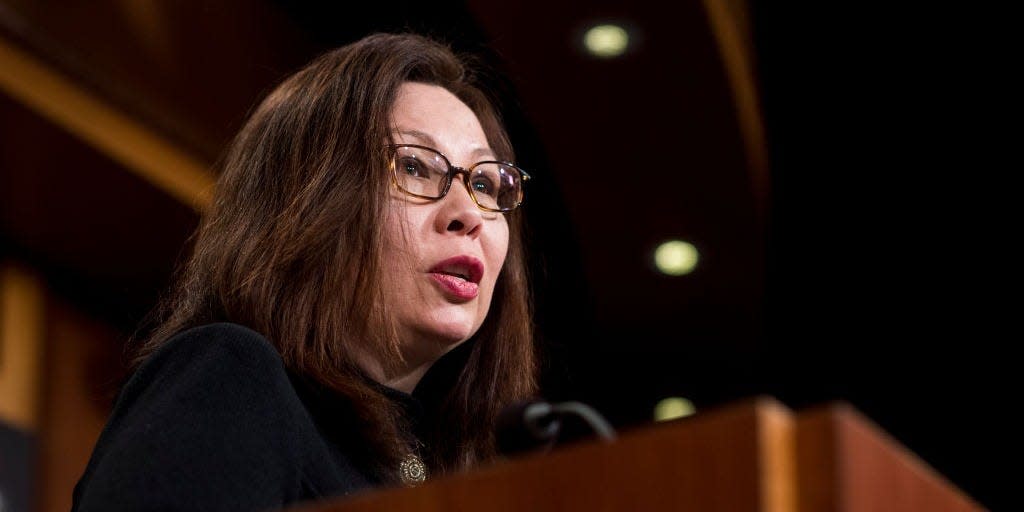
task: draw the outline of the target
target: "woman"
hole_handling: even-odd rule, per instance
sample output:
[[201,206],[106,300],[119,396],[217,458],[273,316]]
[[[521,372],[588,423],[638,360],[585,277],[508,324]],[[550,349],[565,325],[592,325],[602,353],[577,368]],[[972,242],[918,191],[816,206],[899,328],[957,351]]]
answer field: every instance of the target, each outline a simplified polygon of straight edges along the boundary
[[[75,493],[75,510],[159,509],[260,510],[379,485],[417,482],[424,477],[472,467],[494,456],[493,423],[500,409],[535,392],[535,365],[519,211],[526,174],[512,165],[512,148],[494,110],[462,62],[445,47],[416,35],[374,35],[322,56],[284,82],[265,99],[245,125],[229,150],[213,204],[196,235],[194,252],[162,310],[159,328],[138,348],[136,372],[126,384]],[[442,356],[452,353],[424,379]]]

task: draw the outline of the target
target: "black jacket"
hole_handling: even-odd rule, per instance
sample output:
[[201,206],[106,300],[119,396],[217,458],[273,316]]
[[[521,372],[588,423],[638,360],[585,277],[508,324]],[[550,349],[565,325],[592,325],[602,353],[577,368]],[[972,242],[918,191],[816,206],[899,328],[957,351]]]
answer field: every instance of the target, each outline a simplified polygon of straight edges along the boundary
[[[125,384],[83,475],[74,490],[73,511],[166,510],[254,511],[279,509],[293,503],[325,497],[345,495],[380,484],[380,478],[370,469],[368,452],[356,433],[358,428],[342,401],[335,395],[287,372],[277,351],[261,334],[236,324],[220,323],[193,328],[177,335],[152,355]],[[417,398],[381,385],[379,389],[406,409],[415,425],[423,412]]]

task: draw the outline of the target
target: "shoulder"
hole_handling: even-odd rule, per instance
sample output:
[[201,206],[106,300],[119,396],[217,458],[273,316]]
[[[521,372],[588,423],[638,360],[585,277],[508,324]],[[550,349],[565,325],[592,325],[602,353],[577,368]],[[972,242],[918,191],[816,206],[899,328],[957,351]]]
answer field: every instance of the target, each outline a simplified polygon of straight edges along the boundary
[[[290,388],[283,363],[277,351],[264,336],[245,326],[229,323],[215,323],[192,328],[181,332],[172,337],[142,363],[123,388],[114,411],[154,395],[165,396],[190,390],[227,391],[249,389],[262,392],[276,391],[287,395]],[[231,398],[221,393],[204,393],[210,398]],[[191,409],[200,404],[188,403]]]
[[178,359],[184,358],[202,361],[214,357],[226,359],[228,363],[250,365],[254,364],[265,365],[280,365],[281,359],[273,345],[261,334],[247,327],[238,324],[222,322],[204,325],[182,331],[171,338],[148,358],[139,369],[139,372],[148,372],[151,368],[171,363]]
[[76,502],[110,504],[134,497],[151,504],[165,499],[177,505],[213,509],[220,498],[231,497],[263,506],[296,500],[307,492],[304,475],[319,468],[323,450],[318,430],[295,392],[278,352],[263,335],[237,324],[219,323],[192,328],[175,335],[145,361],[125,385],[76,492]]

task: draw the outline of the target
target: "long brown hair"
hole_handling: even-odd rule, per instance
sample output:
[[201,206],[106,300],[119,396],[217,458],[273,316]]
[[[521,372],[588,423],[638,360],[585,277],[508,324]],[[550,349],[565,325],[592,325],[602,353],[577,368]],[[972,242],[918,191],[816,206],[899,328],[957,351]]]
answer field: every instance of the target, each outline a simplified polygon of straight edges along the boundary
[[[322,55],[269,93],[249,119],[229,148],[211,209],[205,215],[194,238],[194,253],[179,272],[174,288],[157,313],[157,329],[137,348],[136,364],[178,332],[205,323],[225,321],[243,324],[263,334],[276,346],[289,370],[306,376],[348,398],[376,459],[376,470],[389,482],[396,478],[395,468],[408,449],[405,443],[408,427],[396,405],[368,384],[354,356],[358,351],[375,355],[381,362],[401,362],[397,331],[381,298],[382,228],[390,185],[383,143],[391,138],[391,110],[401,83],[411,81],[443,86],[465,102],[478,116],[492,148],[502,160],[513,161],[511,145],[491,102],[478,86],[469,67],[447,47],[421,36],[377,34]],[[536,391],[536,370],[520,211],[507,214],[510,230],[509,250],[498,280],[488,317],[471,342],[467,359],[448,395],[427,443],[434,473],[466,468],[494,456],[493,422],[501,408]]]

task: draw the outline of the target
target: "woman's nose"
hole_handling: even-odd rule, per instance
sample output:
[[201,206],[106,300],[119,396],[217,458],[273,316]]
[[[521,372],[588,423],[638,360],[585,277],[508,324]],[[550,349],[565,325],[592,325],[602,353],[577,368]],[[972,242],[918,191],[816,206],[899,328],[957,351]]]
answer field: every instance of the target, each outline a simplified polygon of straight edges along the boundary
[[472,197],[466,184],[464,175],[457,175],[453,181],[447,195],[441,200],[437,220],[439,230],[472,236],[478,235],[483,223],[483,212],[477,205]]

